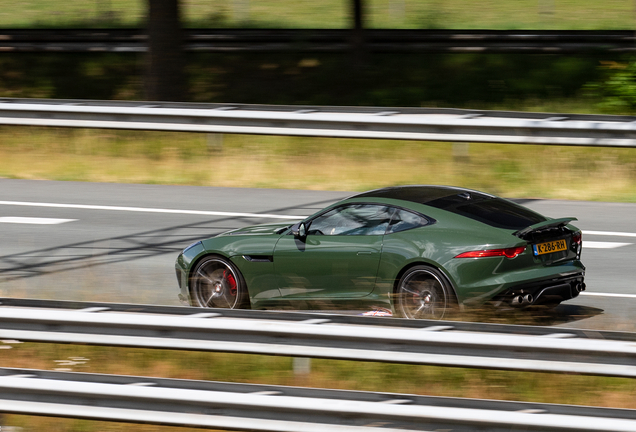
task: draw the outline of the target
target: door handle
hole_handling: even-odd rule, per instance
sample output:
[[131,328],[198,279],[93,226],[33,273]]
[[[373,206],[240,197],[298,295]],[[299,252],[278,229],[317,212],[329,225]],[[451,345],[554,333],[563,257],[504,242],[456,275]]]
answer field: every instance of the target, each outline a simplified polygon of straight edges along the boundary
[[370,255],[374,253],[375,252],[369,251],[358,251],[357,254],[358,256],[363,255]]

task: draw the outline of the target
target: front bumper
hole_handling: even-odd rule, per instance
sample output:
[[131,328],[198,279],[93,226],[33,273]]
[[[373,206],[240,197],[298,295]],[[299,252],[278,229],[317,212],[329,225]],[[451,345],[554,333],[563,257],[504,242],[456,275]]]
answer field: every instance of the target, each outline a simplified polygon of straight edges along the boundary
[[189,272],[193,264],[201,255],[205,253],[205,249],[200,241],[189,245],[177,258],[175,264],[175,271],[178,284],[180,291],[178,297],[181,303],[185,305],[191,305],[191,302],[189,288]]
[[175,271],[178,284],[180,291],[178,295],[178,298],[182,305],[186,306],[190,306],[187,283],[187,275],[186,270],[179,265],[179,261],[178,259],[176,264],[175,262]]

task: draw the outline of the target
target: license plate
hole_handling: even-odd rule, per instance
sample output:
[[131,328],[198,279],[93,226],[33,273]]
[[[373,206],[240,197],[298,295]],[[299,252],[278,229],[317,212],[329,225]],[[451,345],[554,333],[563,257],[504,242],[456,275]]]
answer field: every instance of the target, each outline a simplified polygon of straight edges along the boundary
[[537,244],[533,246],[533,251],[535,256],[567,250],[567,245],[565,239],[559,240]]

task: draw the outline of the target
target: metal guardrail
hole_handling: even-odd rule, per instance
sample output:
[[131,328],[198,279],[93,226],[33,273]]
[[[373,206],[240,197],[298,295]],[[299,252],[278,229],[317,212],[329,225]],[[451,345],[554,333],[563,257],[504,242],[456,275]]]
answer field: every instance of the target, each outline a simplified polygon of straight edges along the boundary
[[313,432],[335,431],[346,432],[369,432],[428,431],[435,430],[508,432],[512,430],[537,431],[636,431],[636,410],[600,408],[563,405],[436,397],[402,394],[317,389],[251,384],[240,384],[141,377],[57,372],[23,369],[0,369],[0,412],[30,415],[62,416],[89,419],[239,430]]
[[594,375],[636,378],[636,335],[628,333],[598,332],[579,330],[431,321],[414,321],[384,318],[345,317],[321,314],[270,313],[266,311],[231,311],[227,310],[90,303],[74,303],[1,299],[0,314],[0,338],[27,341],[226,352],[384,362],[527,371],[576,373]]
[[[617,31],[597,30],[584,31],[576,30],[424,30],[365,29],[366,49],[373,52],[501,52],[524,53],[565,53],[599,51],[628,52],[636,51],[635,36],[632,30]],[[184,48],[189,51],[200,52],[261,52],[265,51],[336,52],[351,49],[351,30],[347,29],[184,29]],[[147,37],[143,29],[0,29],[0,51],[8,52],[145,52],[147,48]]]
[[0,98],[0,125],[47,126],[89,128],[103,128],[218,133],[228,133],[410,140],[469,142],[617,147],[636,147],[636,117],[622,116],[584,115],[448,109],[344,107],[172,103],[66,100],[49,100]]

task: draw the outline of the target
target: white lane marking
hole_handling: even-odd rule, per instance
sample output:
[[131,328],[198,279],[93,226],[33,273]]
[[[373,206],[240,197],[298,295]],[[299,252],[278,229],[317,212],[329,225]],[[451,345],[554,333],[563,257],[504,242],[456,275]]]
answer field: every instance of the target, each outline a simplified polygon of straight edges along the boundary
[[609,297],[624,298],[631,298],[636,299],[636,294],[625,294],[607,293],[589,292],[585,291],[580,293],[580,295],[589,296]]
[[166,209],[131,207],[108,206],[92,205],[67,204],[51,203],[21,202],[9,201],[0,201],[0,205],[26,206],[33,207],[63,208],[92,210],[123,211],[132,212],[160,213],[216,216],[239,217],[262,218],[293,219],[299,220],[304,218],[304,216],[281,215],[269,214],[230,212],[208,211],[184,210]]
[[[63,208],[93,210],[120,211],[154,213],[181,214],[236,217],[257,217],[264,218],[300,220],[306,217],[302,215],[287,215],[267,214],[232,212],[208,211],[168,209],[133,207],[90,205],[53,203],[24,202],[10,201],[0,201],[0,205],[58,208]],[[628,237],[636,237],[636,233],[593,231],[584,230],[582,234],[591,235],[621,236]],[[593,243],[588,241],[586,244]]]
[[610,242],[605,242],[587,241],[583,240],[583,249],[591,248],[598,249],[611,249],[630,245],[633,243]]
[[0,217],[0,223],[26,224],[48,225],[60,224],[68,222],[76,221],[78,219],[68,219],[46,218],[20,217]]
[[608,236],[612,236],[631,237],[636,237],[636,233],[618,232],[593,231],[590,231],[584,230],[581,232],[585,235],[591,235]]

